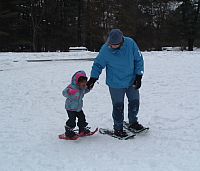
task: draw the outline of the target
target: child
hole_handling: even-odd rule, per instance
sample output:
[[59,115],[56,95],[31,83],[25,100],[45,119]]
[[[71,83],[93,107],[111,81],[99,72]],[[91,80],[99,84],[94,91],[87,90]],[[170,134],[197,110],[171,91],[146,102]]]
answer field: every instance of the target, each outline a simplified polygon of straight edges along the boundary
[[79,128],[79,135],[82,135],[90,133],[90,130],[86,127],[88,124],[86,121],[84,113],[82,109],[83,105],[83,100],[84,94],[88,93],[89,91],[89,89],[87,89],[87,84],[86,86],[87,80],[86,73],[83,71],[77,71],[73,76],[71,82],[71,84],[66,87],[62,92],[63,96],[67,98],[65,103],[65,107],[68,114],[69,119],[67,120],[65,128],[65,136],[71,138],[75,137],[77,136],[75,132],[73,130],[76,126],[76,118],[78,118],[78,122],[77,125]]

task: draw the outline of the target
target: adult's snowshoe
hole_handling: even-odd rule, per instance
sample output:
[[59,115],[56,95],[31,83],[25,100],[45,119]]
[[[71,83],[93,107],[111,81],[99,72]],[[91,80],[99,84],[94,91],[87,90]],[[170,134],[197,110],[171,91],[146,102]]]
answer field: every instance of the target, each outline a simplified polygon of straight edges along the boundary
[[119,133],[120,132],[116,132],[112,130],[103,128],[100,128],[99,131],[100,133],[106,135],[116,138],[120,140],[127,140],[132,138],[136,135],[133,133],[131,133],[127,134],[129,133],[124,133],[124,131]]
[[137,133],[135,134],[140,133],[146,131],[150,130],[149,129],[149,127],[145,127],[137,122],[136,122],[132,124],[127,123],[129,122],[124,121],[123,123],[123,127],[127,130],[133,133]]

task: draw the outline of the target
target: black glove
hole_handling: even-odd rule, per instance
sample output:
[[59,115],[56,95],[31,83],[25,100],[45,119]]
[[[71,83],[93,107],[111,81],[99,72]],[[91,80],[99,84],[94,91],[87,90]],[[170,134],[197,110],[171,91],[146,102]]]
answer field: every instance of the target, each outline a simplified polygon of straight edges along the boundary
[[97,78],[90,77],[89,81],[87,83],[87,87],[90,91],[92,89],[97,79]]
[[141,83],[142,75],[136,75],[135,82],[134,80],[135,89],[139,89],[141,87]]

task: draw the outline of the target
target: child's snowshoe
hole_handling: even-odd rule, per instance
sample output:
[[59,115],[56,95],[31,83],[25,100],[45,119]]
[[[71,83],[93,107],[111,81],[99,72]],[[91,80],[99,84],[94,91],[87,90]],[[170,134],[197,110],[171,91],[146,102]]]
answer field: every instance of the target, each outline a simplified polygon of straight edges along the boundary
[[90,131],[90,128],[88,127],[83,127],[79,128],[79,135],[78,133],[79,137],[88,136],[90,136],[94,134],[98,131],[98,129],[97,127],[94,131]]
[[66,132],[63,134],[59,135],[60,140],[61,139],[70,140],[76,140],[80,137],[72,130],[74,129],[67,126],[65,126],[65,128]]

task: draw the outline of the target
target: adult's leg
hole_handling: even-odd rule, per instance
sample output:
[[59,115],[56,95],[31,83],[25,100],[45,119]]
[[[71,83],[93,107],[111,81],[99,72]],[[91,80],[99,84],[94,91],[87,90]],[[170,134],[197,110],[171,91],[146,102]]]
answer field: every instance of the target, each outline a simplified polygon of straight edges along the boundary
[[110,88],[109,86],[109,89],[110,93],[113,106],[113,110],[112,115],[114,123],[114,129],[117,130],[122,130],[123,128],[124,112],[124,98],[126,90],[127,89],[122,88],[118,89],[120,88]]
[[136,123],[138,119],[137,117],[139,110],[140,101],[139,90],[138,90],[131,86],[132,87],[129,87],[126,91],[126,95],[128,99],[128,115],[129,123],[131,124]]

